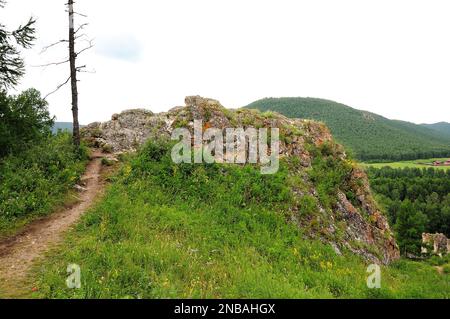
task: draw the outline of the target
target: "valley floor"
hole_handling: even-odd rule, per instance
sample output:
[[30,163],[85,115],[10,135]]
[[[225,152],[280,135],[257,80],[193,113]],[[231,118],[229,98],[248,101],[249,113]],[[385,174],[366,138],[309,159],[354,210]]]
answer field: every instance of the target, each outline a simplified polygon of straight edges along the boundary
[[448,158],[433,158],[431,159],[426,159],[407,161],[392,162],[380,163],[363,163],[363,166],[377,168],[389,167],[397,169],[398,168],[417,168],[421,169],[424,168],[433,168],[445,170],[450,170],[450,166],[435,166],[429,165],[433,162],[438,161],[444,162],[450,159]]

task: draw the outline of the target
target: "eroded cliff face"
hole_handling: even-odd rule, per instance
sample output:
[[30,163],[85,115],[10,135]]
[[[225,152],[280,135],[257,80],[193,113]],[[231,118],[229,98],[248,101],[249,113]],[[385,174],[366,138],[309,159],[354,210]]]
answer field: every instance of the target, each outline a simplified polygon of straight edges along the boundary
[[[177,107],[165,113],[154,114],[146,110],[131,110],[113,115],[111,121],[103,123],[92,123],[82,130],[83,138],[92,145],[114,153],[134,151],[142,144],[151,139],[170,139],[172,131],[176,128],[187,128],[193,131],[194,120],[202,120],[204,130],[211,128],[225,129],[238,127],[271,128],[280,128],[280,158],[286,162],[293,181],[291,186],[295,202],[292,206],[289,221],[297,224],[302,230],[306,237],[318,239],[331,245],[338,255],[345,249],[364,257],[367,261],[386,264],[399,258],[399,250],[386,219],[373,199],[366,174],[354,163],[348,160],[344,149],[334,142],[329,130],[324,124],[307,120],[291,119],[272,112],[260,113],[259,111],[244,109],[232,110],[224,108],[218,101],[197,96],[186,97],[186,106]],[[334,182],[333,192],[328,191],[326,199],[323,190],[328,181],[316,172],[327,170],[339,172],[340,180]]]

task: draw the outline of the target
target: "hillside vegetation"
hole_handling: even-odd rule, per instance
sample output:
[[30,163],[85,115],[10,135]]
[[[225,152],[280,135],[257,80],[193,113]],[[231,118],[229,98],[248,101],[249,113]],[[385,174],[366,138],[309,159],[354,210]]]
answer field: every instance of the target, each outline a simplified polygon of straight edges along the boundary
[[32,89],[15,96],[8,95],[4,92],[0,92],[0,150],[0,237],[11,234],[32,219],[51,213],[54,208],[65,201],[67,192],[77,181],[85,167],[86,153],[84,148],[78,153],[72,144],[71,135],[62,133],[52,136],[51,131],[53,120],[50,116],[47,107],[47,103],[41,97],[38,91]]
[[345,145],[347,149],[352,150],[357,158],[364,161],[388,161],[409,160],[423,158],[443,157],[450,156],[450,137],[438,131],[412,123],[387,119],[381,116],[368,112],[357,110],[345,105],[331,101],[313,98],[267,98],[252,103],[245,107],[266,111],[270,110],[278,112],[292,118],[312,119],[324,122],[331,130],[336,139]]
[[[111,121],[103,123],[95,123],[85,128],[83,134],[86,141],[101,148],[121,152],[138,146],[147,140],[154,141],[169,139],[176,128],[184,127],[192,134],[195,121],[201,120],[206,134],[208,129],[213,127],[225,133],[227,128],[234,127],[278,128],[280,141],[278,151],[280,158],[289,163],[290,190],[288,218],[294,221],[307,232],[310,237],[319,238],[332,244],[337,248],[351,249],[355,254],[359,254],[377,263],[388,263],[399,258],[399,252],[392,233],[385,218],[373,199],[365,173],[353,161],[347,157],[341,146],[334,141],[327,127],[320,123],[308,120],[290,119],[277,113],[243,109],[233,111],[225,108],[216,100],[195,96],[186,98],[186,106],[173,109],[168,112],[156,114],[143,110],[129,110],[113,116]],[[233,149],[242,143],[226,138],[222,147],[226,150]],[[247,158],[248,147],[237,152]],[[204,140],[205,149],[209,149],[207,140]],[[227,155],[234,157],[233,151]]]
[[[250,166],[196,165],[187,164],[177,165],[171,161],[169,145],[148,144],[136,157],[126,161],[103,200],[84,217],[80,225],[69,236],[64,246],[51,254],[48,260],[35,269],[39,279],[35,284],[39,290],[34,296],[49,298],[270,298],[274,297],[297,298],[393,298],[400,297],[427,298],[431,297],[444,298],[450,296],[449,276],[437,272],[430,264],[400,260],[382,270],[382,289],[368,289],[366,285],[366,261],[347,251],[340,257],[330,246],[315,240],[306,239],[302,230],[292,223],[286,221],[287,205],[289,201],[288,179],[286,167],[275,175],[261,176],[257,167]],[[65,287],[67,261],[79,263],[83,280],[81,289],[71,290]]]
[[438,122],[440,123],[430,124],[422,124],[422,126],[423,126],[436,131],[450,138],[450,123],[444,122]]

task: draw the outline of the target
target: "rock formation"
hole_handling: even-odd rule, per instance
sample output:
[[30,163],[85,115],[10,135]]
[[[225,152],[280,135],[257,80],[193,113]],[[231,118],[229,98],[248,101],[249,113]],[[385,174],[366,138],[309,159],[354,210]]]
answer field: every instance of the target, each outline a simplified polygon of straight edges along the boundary
[[[316,199],[316,216],[305,216],[300,213],[302,209],[301,205],[292,207],[291,221],[304,229],[307,237],[321,240],[331,245],[338,254],[346,249],[362,256],[370,262],[386,264],[400,257],[399,251],[385,216],[381,213],[372,197],[366,174],[355,164],[347,160],[346,154],[343,148],[334,142],[329,130],[324,124],[308,120],[292,119],[273,112],[261,113],[255,110],[244,109],[232,110],[224,108],[218,101],[197,96],[186,97],[185,106],[174,108],[168,112],[156,114],[146,110],[130,110],[113,116],[111,121],[104,123],[93,123],[82,130],[83,138],[93,145],[114,153],[133,151],[150,139],[170,138],[172,130],[183,127],[193,130],[193,120],[202,120],[205,129],[212,127],[222,129],[237,127],[280,128],[280,158],[297,160],[298,164],[291,174],[299,176],[305,185],[300,189],[292,188],[293,193],[300,203],[302,197],[309,196]],[[326,144],[331,148],[329,152],[335,160],[351,166],[351,172],[346,178],[347,189],[341,189],[336,195],[332,208],[327,208],[321,203],[319,193],[313,181],[309,178],[308,173],[313,164],[314,155],[310,149],[319,148]],[[353,194],[352,198],[347,197],[348,192]]]
[[438,255],[442,257],[444,255],[449,253],[450,251],[450,239],[446,239],[448,238],[443,234],[439,234],[441,233],[433,234],[425,233],[423,234],[422,235],[422,242],[424,246],[423,248],[422,246],[422,253],[427,254],[425,253],[429,253],[429,249],[430,249],[432,254]]

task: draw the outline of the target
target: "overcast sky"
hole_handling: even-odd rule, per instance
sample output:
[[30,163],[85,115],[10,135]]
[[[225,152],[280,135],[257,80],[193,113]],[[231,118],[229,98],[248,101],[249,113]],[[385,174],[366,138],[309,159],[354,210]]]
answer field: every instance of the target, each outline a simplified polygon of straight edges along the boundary
[[[390,118],[429,123],[450,120],[450,0],[425,0],[347,0],[273,1],[255,0],[78,0],[76,10],[88,15],[87,19],[77,17],[77,23],[89,22],[86,32],[90,38],[95,38],[96,47],[83,55],[78,64],[86,64],[95,74],[80,74],[80,119],[83,124],[110,119],[111,114],[130,108],[143,107],[156,111],[163,111],[182,104],[186,95],[200,95],[220,100],[226,107],[240,107],[263,97],[306,96],[330,99],[361,109],[368,110]],[[45,96],[68,77],[68,66],[37,68],[31,66],[65,59],[67,54],[64,46],[39,54],[43,47],[67,36],[68,18],[65,11],[66,0],[9,0],[7,7],[0,11],[0,20],[11,28],[25,21],[30,14],[37,18],[38,40],[35,48],[25,53],[28,70],[20,88],[37,87]],[[71,121],[69,87],[48,98],[51,112],[61,121]],[[88,43],[79,41],[78,48],[82,49]]]

